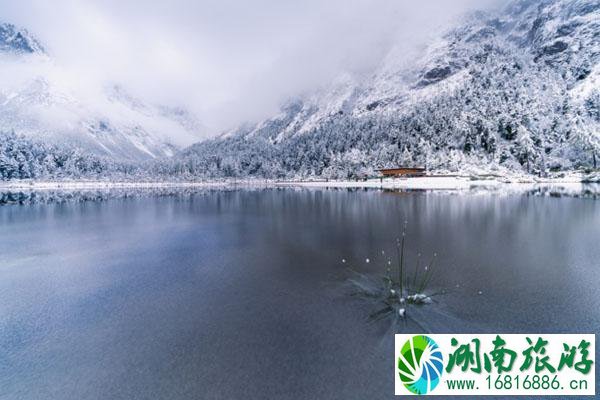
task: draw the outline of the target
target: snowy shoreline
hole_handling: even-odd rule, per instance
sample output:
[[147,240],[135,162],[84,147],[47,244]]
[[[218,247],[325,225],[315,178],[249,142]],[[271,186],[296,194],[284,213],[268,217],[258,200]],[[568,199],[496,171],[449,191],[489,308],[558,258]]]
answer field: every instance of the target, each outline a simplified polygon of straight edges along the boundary
[[324,188],[359,188],[423,190],[457,190],[510,188],[514,190],[522,189],[527,190],[537,187],[560,187],[571,190],[579,190],[591,184],[582,182],[584,177],[578,173],[558,178],[538,178],[527,176],[500,177],[468,176],[432,176],[405,178],[388,178],[382,179],[376,178],[365,180],[289,180],[285,181],[269,180],[236,180],[204,181],[196,182],[192,181],[170,182],[166,181],[148,182],[72,180],[73,181],[12,181],[0,182],[0,190],[82,190],[126,188],[136,189],[169,188],[270,187],[301,187]]
[[0,182],[0,190],[77,190],[110,189],[121,188],[125,189],[130,188],[134,189],[173,188],[191,188],[196,187],[200,188],[221,187],[226,187],[238,185],[238,183],[221,181],[201,182],[132,182],[124,181],[120,182],[100,181],[9,181],[7,182]]
[[[378,180],[380,179],[373,179],[365,181],[313,181],[291,182],[277,182],[278,186],[326,187],[335,188],[368,188],[391,189],[422,190],[455,190],[459,191],[477,189],[490,189],[495,190],[503,188],[509,188],[512,190],[530,190],[537,187],[558,187],[570,190],[581,190],[589,184],[582,181],[576,177],[545,179],[488,179],[454,176],[456,177],[422,177]],[[598,185],[593,183],[590,185]]]

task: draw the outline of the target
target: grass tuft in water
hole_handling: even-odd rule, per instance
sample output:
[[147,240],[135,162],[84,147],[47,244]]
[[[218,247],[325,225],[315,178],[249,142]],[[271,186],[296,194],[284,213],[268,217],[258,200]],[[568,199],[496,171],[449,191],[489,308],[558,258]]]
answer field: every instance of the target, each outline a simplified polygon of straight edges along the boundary
[[351,270],[353,275],[348,281],[352,289],[349,295],[374,302],[381,307],[369,315],[369,320],[375,322],[391,316],[406,320],[409,308],[413,306],[424,306],[433,302],[433,297],[446,292],[430,293],[429,287],[435,272],[434,266],[437,258],[437,253],[433,254],[429,262],[421,269],[421,254],[418,253],[414,269],[412,273],[406,271],[405,256],[406,235],[404,230],[402,236],[396,241],[397,259],[397,268],[392,271],[392,260],[387,259],[384,275],[368,275]]

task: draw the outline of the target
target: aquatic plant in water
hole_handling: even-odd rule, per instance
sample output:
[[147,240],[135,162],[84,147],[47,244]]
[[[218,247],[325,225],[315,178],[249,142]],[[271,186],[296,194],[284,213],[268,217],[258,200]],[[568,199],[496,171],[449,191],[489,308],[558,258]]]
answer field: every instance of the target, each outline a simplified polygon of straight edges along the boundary
[[[352,289],[351,296],[373,301],[380,307],[369,315],[369,320],[375,322],[388,317],[397,317],[401,319],[407,319],[409,308],[415,306],[424,306],[433,302],[433,297],[446,292],[429,293],[428,289],[434,273],[434,267],[437,256],[435,252],[429,262],[422,267],[420,253],[418,255],[414,270],[408,272],[405,263],[405,253],[406,235],[404,230],[401,238],[397,240],[396,246],[397,254],[397,268],[392,268],[392,261],[388,259],[385,266],[385,275],[368,275],[351,270],[353,275],[348,281]],[[346,263],[345,259],[341,262]]]

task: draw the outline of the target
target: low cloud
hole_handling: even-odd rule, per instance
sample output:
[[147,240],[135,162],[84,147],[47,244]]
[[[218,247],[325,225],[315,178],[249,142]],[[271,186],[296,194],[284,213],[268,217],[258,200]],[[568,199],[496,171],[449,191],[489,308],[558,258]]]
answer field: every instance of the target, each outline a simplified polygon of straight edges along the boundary
[[169,1],[110,0],[100,1],[62,0],[24,0],[17,2],[0,0],[0,11],[4,20],[24,27],[37,36],[51,54],[53,65],[61,71],[59,78],[68,82],[76,91],[93,98],[106,85],[119,83],[133,94],[149,102],[186,107],[199,116],[212,135],[245,121],[258,119],[276,112],[281,102],[290,97],[325,85],[343,72],[364,73],[374,69],[393,45],[401,43],[408,48],[416,46],[436,35],[453,19],[471,9],[498,6],[502,0],[424,0],[417,2],[394,0],[307,0],[287,1],[273,0],[235,1],[231,0]]

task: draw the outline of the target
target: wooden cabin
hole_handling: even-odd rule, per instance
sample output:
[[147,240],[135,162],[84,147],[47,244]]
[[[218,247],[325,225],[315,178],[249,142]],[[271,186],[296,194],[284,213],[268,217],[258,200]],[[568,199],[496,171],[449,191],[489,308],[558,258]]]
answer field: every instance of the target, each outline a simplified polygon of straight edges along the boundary
[[385,177],[418,177],[425,176],[426,170],[425,168],[417,167],[396,167],[398,168],[380,169],[379,172]]

